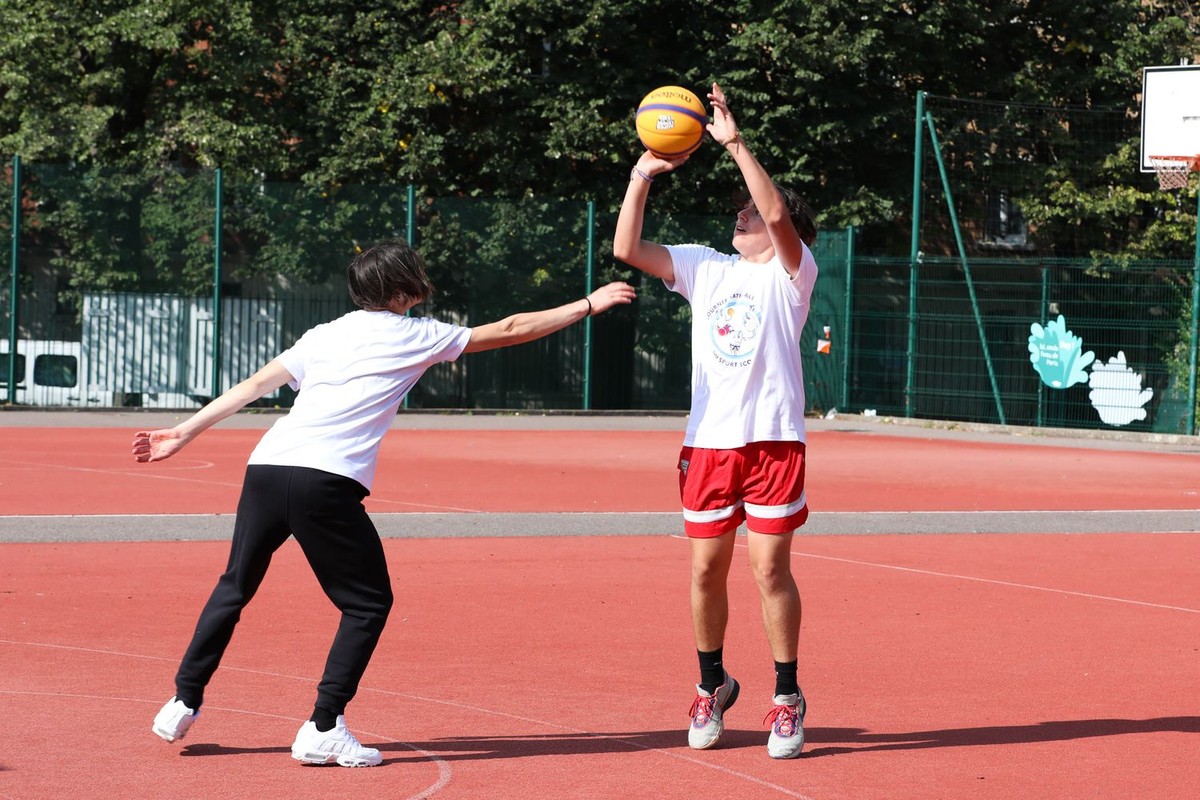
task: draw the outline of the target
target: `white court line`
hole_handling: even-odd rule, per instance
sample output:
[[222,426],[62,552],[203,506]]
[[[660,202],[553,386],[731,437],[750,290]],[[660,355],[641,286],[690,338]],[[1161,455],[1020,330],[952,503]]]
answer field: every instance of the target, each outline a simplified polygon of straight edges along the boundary
[[1003,586],[1120,603],[1132,605],[1200,614],[1200,609],[1189,608],[1094,594],[1021,583],[912,568],[809,553],[805,553],[793,551],[793,555],[826,560],[945,578]]
[[[372,496],[369,500],[372,506],[389,504],[390,505],[429,509],[436,509],[439,511],[445,511],[465,513],[493,513],[482,509],[474,508],[465,508],[426,503],[421,503],[388,499]],[[389,513],[387,512],[381,512],[373,508],[371,513]]]
[[[415,795],[410,796],[405,800],[423,800],[435,794],[449,784],[452,777],[452,771],[448,763],[437,755],[409,743],[384,735],[358,729],[361,735],[401,745],[419,754],[427,757],[437,766],[439,774],[438,780]],[[0,694],[18,696],[68,698],[139,703],[154,706],[158,702],[140,698],[56,692],[39,692],[15,690],[0,690]],[[246,709],[223,706],[209,705],[209,709],[244,715],[289,721],[303,725],[303,720],[291,716],[254,711]],[[90,651],[103,653],[110,651]],[[129,655],[113,653],[115,655]]]
[[[859,566],[872,566],[879,570],[893,570],[897,572],[911,572],[915,575],[926,575],[938,578],[951,578],[955,581],[969,581],[973,583],[988,583],[1014,589],[1030,589],[1034,591],[1047,591],[1051,594],[1084,597],[1088,600],[1100,600],[1150,608],[1158,608],[1191,614],[1200,614],[1200,608],[1188,608],[1184,606],[1167,606],[1163,603],[1153,603],[1142,600],[1130,600],[1126,597],[1112,597],[1108,595],[1095,595],[1081,591],[1043,587],[1029,583],[1017,583],[1013,581],[999,581],[995,578],[981,578],[969,575],[957,575],[953,572],[938,572],[934,570],[920,570],[915,567],[892,564],[881,564],[876,561],[862,561],[837,557],[833,555],[822,555],[792,551],[792,555],[798,555],[805,558],[838,561],[843,564],[853,564]],[[672,534],[673,539],[687,539],[684,535]],[[739,544],[735,546],[749,550],[748,546]]]
[[[178,472],[215,468],[215,462],[192,458],[183,459],[166,467],[148,467],[126,466],[114,468],[96,468],[67,464],[48,464],[42,461],[34,462],[25,461],[9,458],[7,452],[0,450],[0,455],[4,455],[4,466],[23,466],[55,469],[65,471],[90,472],[109,474],[116,473],[132,475],[145,475],[149,477],[166,477],[145,470],[154,469],[166,469]],[[180,478],[184,480],[195,480],[190,478]]]
[[[573,734],[590,736],[607,741],[618,742],[631,748],[655,753],[688,763],[709,768],[729,776],[747,781],[799,800],[813,800],[810,797],[754,776],[675,752],[645,745],[623,737],[593,732],[513,714],[461,703],[395,692],[389,690],[366,688],[365,691],[461,709],[480,712],[538,725]],[[681,731],[681,741],[685,734]]]
[[[1189,608],[1094,594],[1028,584],[914,568],[801,552],[793,550],[792,555],[884,569],[958,580],[996,585],[1058,594],[1146,607],[1200,614],[1200,609]],[[737,544],[736,547],[747,548],[746,544]],[[686,538],[681,535],[675,538]]]
[[[520,721],[573,734],[591,736],[620,743],[631,748],[654,753],[688,763],[708,768],[732,777],[756,784],[797,800],[814,800],[808,796],[748,774],[670,751],[644,745],[625,738],[565,726],[555,723],[509,713],[472,704],[467,704],[363,686],[360,691],[471,711]],[[20,645],[137,659],[175,663],[175,659],[93,648],[0,639],[0,644]],[[311,683],[313,678],[255,669],[222,665],[220,670]],[[424,754],[425,752],[408,743],[374,733],[364,732],[374,737],[396,742]],[[427,791],[407,800],[423,800],[431,794]],[[260,714],[281,719],[295,719],[279,715]],[[238,713],[257,713],[234,709],[221,708]],[[441,761],[436,755],[428,754],[435,760]],[[135,702],[150,703],[138,698]],[[10,693],[0,689],[0,694]]]

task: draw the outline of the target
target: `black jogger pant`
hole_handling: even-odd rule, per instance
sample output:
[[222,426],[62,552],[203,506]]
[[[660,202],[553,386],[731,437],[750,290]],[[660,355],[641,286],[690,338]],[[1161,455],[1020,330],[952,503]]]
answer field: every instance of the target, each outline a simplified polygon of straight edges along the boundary
[[359,483],[346,477],[309,468],[261,465],[248,466],[236,517],[228,564],[204,608],[176,676],[177,697],[199,708],[205,688],[218,666],[243,610],[260,586],[275,551],[294,534],[324,592],[341,612],[341,621],[330,650],[315,705],[340,715],[353,697],[376,646],[394,600],[381,541],[361,502],[369,492]]

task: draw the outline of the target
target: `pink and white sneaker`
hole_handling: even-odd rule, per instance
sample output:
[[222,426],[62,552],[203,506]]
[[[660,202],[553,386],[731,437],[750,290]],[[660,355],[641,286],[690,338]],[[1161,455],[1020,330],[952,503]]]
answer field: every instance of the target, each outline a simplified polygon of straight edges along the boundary
[[806,710],[806,703],[802,693],[789,695],[776,695],[773,700],[774,706],[764,720],[764,724],[771,723],[771,731],[767,745],[768,754],[773,758],[783,759],[800,757],[804,742],[803,721]]
[[697,694],[689,713],[692,720],[688,735],[689,746],[693,749],[708,749],[716,744],[724,729],[723,720],[723,713],[736,702],[740,688],[738,682],[725,672],[725,681],[710,694],[697,685]]

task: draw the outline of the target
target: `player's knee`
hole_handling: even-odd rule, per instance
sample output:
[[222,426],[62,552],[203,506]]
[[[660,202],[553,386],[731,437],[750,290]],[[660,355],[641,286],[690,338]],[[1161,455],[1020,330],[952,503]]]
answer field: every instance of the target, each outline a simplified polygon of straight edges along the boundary
[[782,563],[776,560],[764,560],[753,564],[754,576],[757,584],[762,591],[769,593],[775,593],[783,591],[789,591],[796,585],[788,563]]
[[724,587],[728,570],[711,562],[692,562],[691,578],[693,586],[703,591],[711,591]]

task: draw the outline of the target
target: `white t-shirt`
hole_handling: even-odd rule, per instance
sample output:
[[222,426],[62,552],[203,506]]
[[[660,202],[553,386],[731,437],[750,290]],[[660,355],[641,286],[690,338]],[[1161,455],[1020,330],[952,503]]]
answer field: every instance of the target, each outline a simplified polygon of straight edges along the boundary
[[385,311],[358,310],[308,330],[293,346],[276,357],[295,379],[288,384],[299,392],[292,408],[269,429],[251,454],[248,463],[308,467],[352,478],[370,491],[373,483],[379,446],[403,399],[427,369],[437,363],[456,360],[469,342],[470,329],[426,318],[408,317]]
[[692,404],[684,445],[706,448],[733,449],[758,441],[805,441],[805,398],[799,339],[808,314],[818,266],[806,246],[797,275],[793,281],[777,257],[760,265],[699,245],[669,246],[675,277],[666,287],[688,299],[692,309]]

